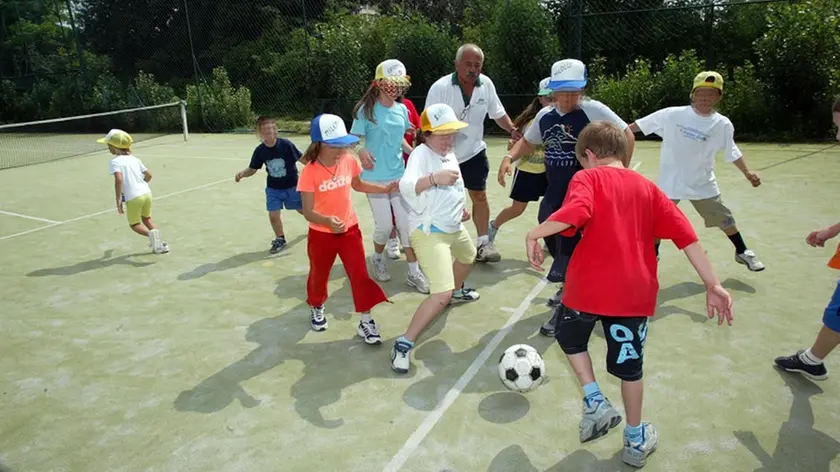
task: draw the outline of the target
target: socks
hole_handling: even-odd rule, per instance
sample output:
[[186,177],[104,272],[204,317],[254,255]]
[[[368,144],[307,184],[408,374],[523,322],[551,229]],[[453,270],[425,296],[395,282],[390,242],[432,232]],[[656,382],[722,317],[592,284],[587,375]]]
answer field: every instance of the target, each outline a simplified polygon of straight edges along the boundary
[[489,236],[487,235],[483,235],[485,236],[479,236],[477,240],[477,246],[479,246],[479,247],[485,244],[489,243]]
[[819,358],[813,354],[810,348],[799,355],[800,360],[807,365],[811,365],[813,366],[822,364],[823,360]]
[[371,257],[372,262],[379,262],[383,259],[384,255],[382,253],[378,253],[374,252]]
[[624,434],[625,438],[632,443],[641,443],[643,440],[643,428],[641,424],[636,426],[632,426],[628,423],[625,427]]
[[599,401],[603,401],[605,398],[599,388],[597,382],[593,382],[583,386],[584,394],[584,401],[588,403]]
[[369,323],[373,320],[372,319],[369,313],[362,313],[361,316],[361,322],[365,323]]
[[740,232],[738,232],[728,237],[734,246],[735,246],[736,254],[743,254],[747,249]]
[[420,273],[419,264],[418,262],[408,262],[409,274],[416,275]]
[[397,340],[398,343],[402,343],[406,344],[410,346],[410,348],[413,348],[415,343],[406,339],[404,336],[400,336]]

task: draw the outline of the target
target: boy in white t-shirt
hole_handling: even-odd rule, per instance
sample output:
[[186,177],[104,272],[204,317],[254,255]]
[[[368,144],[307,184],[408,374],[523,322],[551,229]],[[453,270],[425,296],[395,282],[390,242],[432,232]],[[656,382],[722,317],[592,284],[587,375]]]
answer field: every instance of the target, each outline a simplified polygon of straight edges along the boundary
[[[168,244],[161,239],[160,232],[151,220],[152,194],[148,183],[151,179],[152,175],[141,161],[131,154],[130,147],[133,141],[130,135],[123,130],[113,129],[105,137],[96,141],[100,144],[107,144],[110,152],[116,156],[110,162],[110,173],[114,176],[116,205],[119,214],[126,214],[130,226],[136,233],[148,237],[154,253],[161,254],[169,252]],[[125,202],[125,211],[122,207]]]
[[[631,131],[659,135],[662,139],[659,180],[658,185],[670,199],[677,203],[681,200],[689,200],[704,220],[706,227],[719,227],[729,238],[736,250],[735,260],[752,271],[761,271],[766,268],[753,251],[748,249],[737,227],[731,211],[723,202],[718,184],[713,169],[717,152],[724,150],[726,162],[734,163],[755,188],[762,184],[758,174],[749,170],[740,150],[734,141],[734,127],[729,119],[714,110],[723,95],[723,79],[719,73],[712,71],[703,71],[695,77],[691,95],[691,105],[665,108],[638,120],[630,125]],[[659,245],[657,241],[656,250],[658,257]]]

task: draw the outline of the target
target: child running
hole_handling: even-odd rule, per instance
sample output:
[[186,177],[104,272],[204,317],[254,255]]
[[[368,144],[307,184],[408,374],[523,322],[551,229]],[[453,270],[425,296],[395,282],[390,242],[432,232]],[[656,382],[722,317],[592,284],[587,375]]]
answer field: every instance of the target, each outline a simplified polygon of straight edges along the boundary
[[[796,353],[786,357],[779,357],[775,359],[775,364],[786,371],[800,373],[811,379],[818,380],[825,380],[829,375],[823,361],[840,343],[840,279],[837,285],[823,315],[823,324],[812,347],[807,350],[800,350]],[[824,247],[826,242],[840,234],[840,221],[836,224],[822,230],[810,232],[805,241],[812,247]],[[840,99],[836,99],[832,110],[834,123],[837,127],[836,139],[840,142]],[[828,262],[829,267],[840,270],[840,244],[838,244],[835,254]]]
[[[538,201],[544,196],[548,183],[546,176],[544,151],[539,147],[535,152],[521,158],[517,162],[510,193],[511,205],[500,212],[495,219],[490,221],[488,234],[490,241],[494,242],[499,229],[503,224],[520,216],[527,208],[529,202]],[[529,105],[513,121],[515,128],[527,130],[540,110],[552,104],[550,96],[551,90],[547,88],[551,77],[547,77],[540,82],[537,95]],[[505,176],[511,174],[509,166],[507,172],[498,174],[497,179],[501,187],[506,187]],[[516,141],[510,140],[508,149],[511,149]]]
[[[416,135],[420,128],[420,116],[411,100],[404,96],[405,90],[397,99],[397,102],[402,103],[406,108],[408,112],[408,118],[412,128],[406,131],[404,135],[405,141],[413,148],[416,139]],[[388,242],[386,248],[386,254],[391,259],[399,259],[402,246],[400,239],[397,236],[396,218],[392,210],[392,220],[393,228]],[[402,155],[406,166],[410,154],[404,150]]]
[[[632,155],[635,140],[626,123],[615,113],[603,103],[583,97],[583,91],[587,83],[587,68],[581,61],[574,59],[564,59],[553,64],[548,88],[552,91],[553,107],[546,107],[539,111],[523,138],[518,141],[503,159],[499,171],[500,175],[510,173],[512,164],[522,156],[532,153],[536,145],[544,144],[546,173],[548,185],[538,213],[538,221],[543,222],[560,207],[565,197],[570,180],[582,168],[575,156],[577,137],[583,128],[592,121],[603,120],[614,123],[623,130],[627,139],[627,155],[621,158],[626,167]],[[547,276],[548,281],[559,284],[558,290],[548,301],[549,306],[557,306],[560,302],[566,277],[567,265],[581,236],[573,234],[569,237],[551,234],[546,237],[545,242],[554,260]],[[555,336],[555,313],[540,329],[540,334],[547,336]]]
[[670,239],[684,252],[705,284],[708,317],[718,313],[718,325],[732,322],[730,295],[720,284],[688,219],[654,184],[636,172],[626,169],[622,161],[629,154],[626,134],[615,124],[596,121],[586,126],[578,136],[576,154],[585,169],[571,179],[566,197],[560,209],[527,235],[526,246],[530,262],[537,270],[542,270],[543,255],[538,239],[556,233],[570,234],[582,231],[584,235],[571,259],[561,305],[555,310],[558,314],[556,339],[567,357],[583,389],[583,415],[579,427],[580,442],[586,442],[602,436],[621,422],[622,418],[599,388],[588,351],[588,343],[596,322],[601,321],[607,344],[606,366],[609,373],[619,378],[627,422],[624,433],[623,462],[636,467],[643,467],[658,443],[658,435],[652,424],[642,421],[643,367],[648,318],[654,315],[658,293],[657,264],[653,243],[655,239]]
[[[107,144],[111,154],[117,156],[110,160],[110,172],[114,177],[114,184],[117,213],[126,215],[131,229],[138,234],[149,238],[149,244],[155,254],[162,254],[170,252],[168,244],[162,240],[160,232],[152,220],[152,193],[149,185],[152,175],[142,161],[133,155],[130,148],[133,141],[132,137],[125,131],[118,129],[113,129],[104,137],[96,141],[101,144]],[[125,203],[125,211],[122,204]]]
[[[361,176],[363,180],[388,185],[399,181],[405,170],[405,162],[402,157],[402,151],[411,151],[411,147],[404,138],[405,132],[413,127],[409,121],[407,108],[395,100],[411,85],[404,66],[399,60],[391,59],[378,64],[375,74],[375,78],[353,111],[354,119],[350,133],[365,138],[364,148],[358,152],[363,169]],[[376,227],[373,235],[374,251],[371,257],[375,278],[382,283],[391,279],[384,254],[385,246],[394,228],[394,219],[408,262],[407,284],[422,293],[429,293],[428,283],[409,244],[408,209],[398,190],[390,194],[367,195]]]
[[[636,121],[629,126],[632,131],[659,135],[662,139],[658,185],[676,204],[681,200],[689,200],[696,210],[703,218],[707,228],[718,227],[726,234],[735,248],[735,260],[752,271],[762,271],[766,267],[746,245],[729,208],[724,204],[714,171],[715,156],[719,151],[724,150],[726,161],[734,164],[754,187],[762,185],[758,174],[749,170],[740,150],[734,141],[734,127],[729,119],[715,110],[723,95],[723,79],[719,73],[705,70],[695,77],[691,93],[691,105],[664,108]],[[659,246],[657,241],[655,248],[659,256]]]
[[382,344],[379,327],[371,317],[370,312],[373,307],[388,300],[384,292],[370,277],[366,267],[363,241],[357,218],[352,206],[350,189],[365,193],[392,193],[397,187],[396,183],[385,186],[365,182],[360,179],[361,167],[349,150],[350,146],[358,142],[358,137],[347,134],[344,123],[337,115],[323,114],[316,117],[311,124],[310,136],[312,141],[300,160],[305,164],[298,182],[297,190],[301,192],[304,216],[309,223],[307,250],[310,263],[310,269],[307,284],[307,302],[310,307],[310,319],[312,330],[319,331],[327,330],[327,321],[324,314],[324,304],[328,297],[328,281],[336,256],[340,257],[349,280],[356,311],[362,315],[357,331],[368,345]]
[[267,173],[265,193],[266,197],[266,208],[275,237],[270,248],[270,253],[275,254],[284,249],[287,245],[280,212],[284,208],[302,213],[302,202],[300,194],[296,189],[298,181],[298,171],[295,163],[301,158],[301,153],[291,141],[278,137],[275,120],[260,116],[257,120],[257,129],[262,143],[255,148],[248,167],[234,175],[237,183],[243,178],[252,176],[265,165]]
[[429,278],[431,295],[426,298],[417,309],[406,332],[396,340],[391,353],[391,365],[393,370],[399,373],[407,373],[410,367],[410,352],[422,331],[433,321],[451,301],[466,302],[478,300],[480,295],[475,291],[464,287],[464,282],[470,271],[476,256],[476,247],[462,222],[469,220],[470,215],[465,206],[466,198],[464,183],[456,157],[453,151],[457,130],[465,128],[467,124],[458,120],[452,108],[445,104],[435,104],[425,109],[421,116],[421,142],[411,154],[405,174],[399,184],[401,193],[410,206],[411,246],[415,249],[423,269]]

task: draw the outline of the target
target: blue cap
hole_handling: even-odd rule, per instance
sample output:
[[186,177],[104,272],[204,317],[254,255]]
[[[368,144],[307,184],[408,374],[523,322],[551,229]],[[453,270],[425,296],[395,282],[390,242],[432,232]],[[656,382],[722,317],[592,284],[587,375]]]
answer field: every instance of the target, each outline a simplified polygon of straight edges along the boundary
[[330,114],[320,114],[311,122],[310,131],[310,137],[312,142],[322,142],[331,146],[348,146],[359,142],[360,138],[356,136],[348,134],[344,122],[340,117]]

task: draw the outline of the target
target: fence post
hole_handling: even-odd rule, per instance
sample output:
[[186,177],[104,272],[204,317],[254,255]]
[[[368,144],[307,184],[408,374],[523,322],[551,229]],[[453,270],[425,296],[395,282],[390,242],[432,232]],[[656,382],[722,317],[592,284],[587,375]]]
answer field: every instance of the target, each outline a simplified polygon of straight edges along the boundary
[[706,16],[706,25],[707,29],[706,34],[706,70],[714,70],[716,61],[715,60],[715,53],[714,49],[715,45],[714,36],[714,30],[715,10],[714,1],[710,0]]
[[573,0],[572,5],[572,9],[570,17],[570,36],[569,40],[571,45],[570,50],[570,55],[574,58],[582,60],[582,37],[583,15],[583,0]]
[[189,133],[188,128],[188,122],[186,106],[187,102],[184,100],[180,100],[180,109],[182,122],[184,141],[188,140]]
[[[77,27],[76,26],[74,18],[71,0],[66,0],[66,5],[68,12],[68,17],[74,36],[78,58],[84,86],[89,90],[91,89],[89,82],[81,43]],[[83,97],[83,94],[79,95]]]

